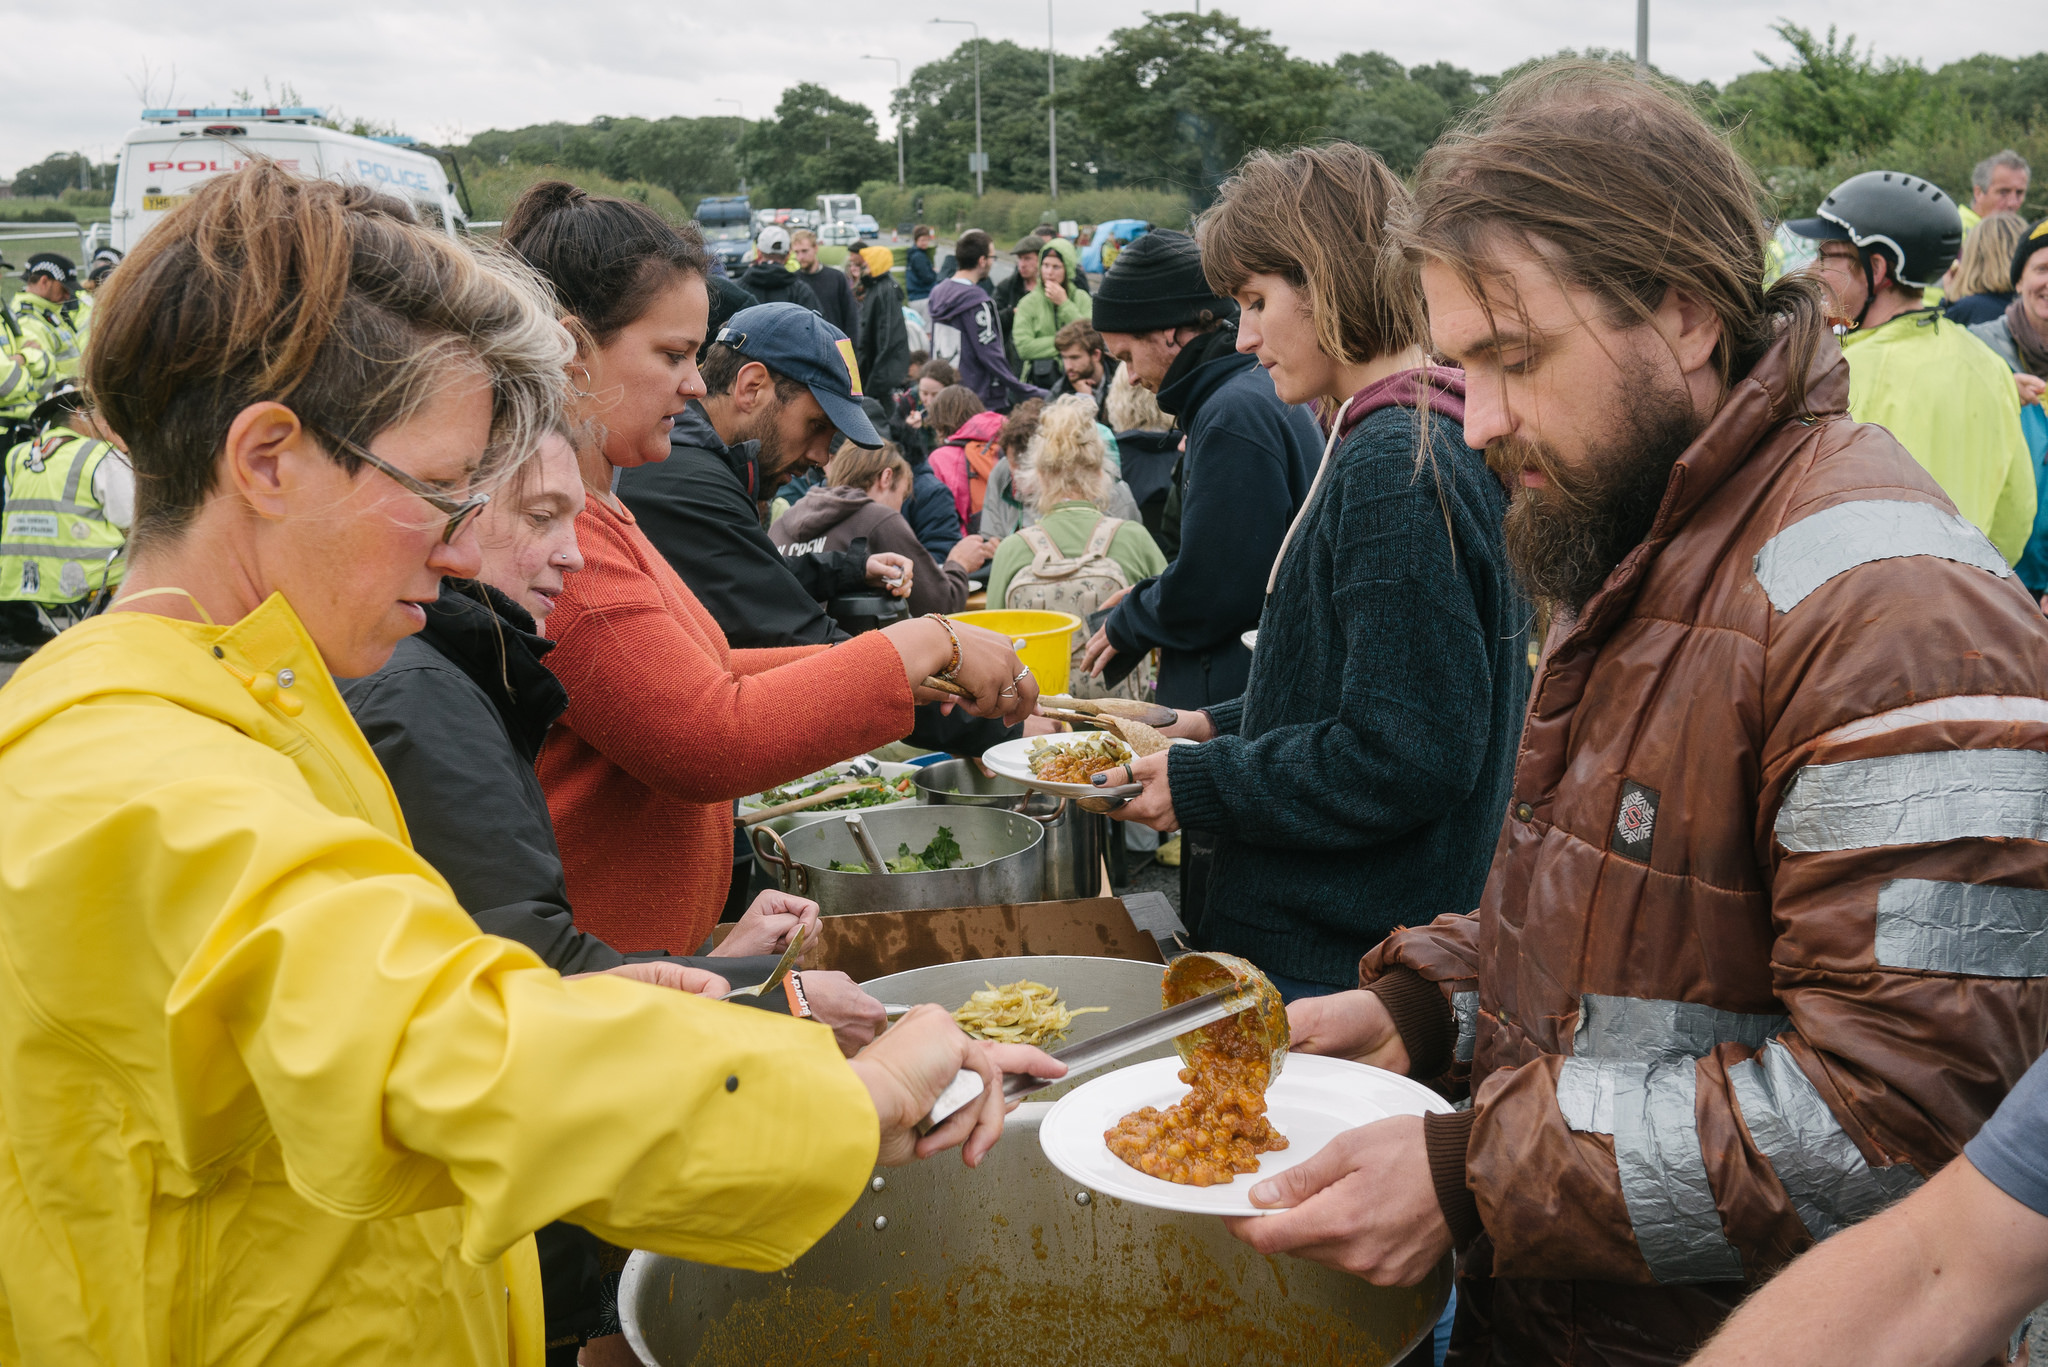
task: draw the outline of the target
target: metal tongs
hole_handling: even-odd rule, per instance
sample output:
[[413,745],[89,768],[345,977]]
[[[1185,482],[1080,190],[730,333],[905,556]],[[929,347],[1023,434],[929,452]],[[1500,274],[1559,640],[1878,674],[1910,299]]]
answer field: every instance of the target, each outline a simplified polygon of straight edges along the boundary
[[[1048,1080],[1012,1072],[1002,1075],[1005,1100],[1013,1102],[1260,1005],[1257,984],[1237,982],[1141,1019],[1049,1052],[1069,1068],[1064,1076]],[[940,1095],[919,1128],[924,1133],[979,1098],[984,1091],[981,1075],[962,1069]]]

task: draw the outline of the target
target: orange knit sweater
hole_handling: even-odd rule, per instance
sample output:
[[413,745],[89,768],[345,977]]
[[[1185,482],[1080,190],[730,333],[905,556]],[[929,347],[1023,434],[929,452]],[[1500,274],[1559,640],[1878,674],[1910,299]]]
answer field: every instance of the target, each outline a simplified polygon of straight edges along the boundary
[[832,647],[732,651],[716,623],[630,516],[591,499],[576,528],[586,567],[572,576],[546,626],[558,644],[546,660],[568,690],[568,709],[545,743],[538,766],[558,837],[575,924],[623,951],[694,951],[716,922],[728,892],[734,846],[732,801],[906,735],[914,722],[912,694],[896,649],[878,632]]

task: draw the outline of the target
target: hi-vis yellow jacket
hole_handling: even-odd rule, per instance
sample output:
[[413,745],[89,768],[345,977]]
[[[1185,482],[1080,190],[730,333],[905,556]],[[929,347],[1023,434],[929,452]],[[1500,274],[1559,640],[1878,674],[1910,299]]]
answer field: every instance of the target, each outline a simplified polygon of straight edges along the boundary
[[280,596],[235,625],[210,628],[128,611],[90,619],[47,646],[0,692],[0,1361],[9,1364],[540,1364],[538,1273],[528,1232],[563,1216],[615,1242],[756,1270],[785,1266],[844,1214],[873,1167],[878,1129],[870,1101],[824,1027],[609,977],[564,981],[520,944],[480,934],[436,873],[410,850],[396,798],[301,624]]
[[2037,497],[2032,459],[2022,430],[2021,409],[2011,372],[1993,351],[1965,327],[1932,312],[1912,312],[1841,338],[1850,371],[1849,413],[1858,421],[1885,426],[1952,500],[1963,517],[1983,531],[2010,564],[2017,564],[2032,533]]

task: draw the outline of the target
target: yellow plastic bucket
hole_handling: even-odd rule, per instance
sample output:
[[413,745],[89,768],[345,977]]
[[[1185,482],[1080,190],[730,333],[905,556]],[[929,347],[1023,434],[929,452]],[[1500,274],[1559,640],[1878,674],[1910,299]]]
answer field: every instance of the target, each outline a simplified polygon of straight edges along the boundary
[[954,619],[1010,636],[1019,659],[1034,673],[1041,694],[1064,694],[1068,691],[1075,634],[1084,624],[1072,614],[1051,611],[1003,609],[952,613]]

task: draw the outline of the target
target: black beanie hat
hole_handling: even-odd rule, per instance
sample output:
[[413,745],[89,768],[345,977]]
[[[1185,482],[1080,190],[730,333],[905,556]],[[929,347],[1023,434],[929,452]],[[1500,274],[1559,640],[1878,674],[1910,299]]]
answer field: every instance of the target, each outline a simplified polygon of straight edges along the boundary
[[2048,247],[2048,217],[2044,217],[2030,228],[2017,245],[2010,266],[2011,289],[2017,290],[2022,272],[2033,253]]
[[1093,323],[1099,332],[1140,333],[1195,324],[1205,312],[1218,319],[1236,319],[1237,303],[1214,293],[1204,275],[1198,246],[1187,232],[1155,229],[1124,246],[1093,297]]

